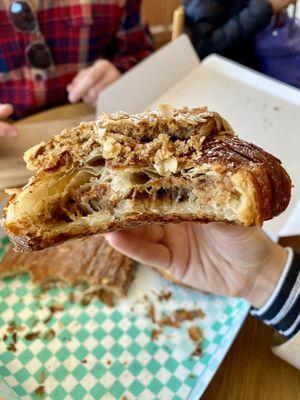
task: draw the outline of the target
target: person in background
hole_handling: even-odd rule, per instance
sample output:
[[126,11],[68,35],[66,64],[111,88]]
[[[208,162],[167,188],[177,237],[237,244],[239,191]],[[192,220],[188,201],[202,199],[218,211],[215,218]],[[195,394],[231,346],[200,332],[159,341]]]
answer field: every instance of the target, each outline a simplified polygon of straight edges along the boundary
[[73,103],[83,100],[94,105],[100,92],[116,80],[125,72],[149,55],[153,50],[151,38],[141,19],[141,0],[112,0],[84,1],[68,0],[64,2],[48,1],[12,1],[0,0],[0,136],[13,136],[17,134],[16,129],[5,120],[9,117],[17,119],[42,110],[69,102]]
[[139,262],[153,266],[186,285],[199,290],[220,295],[239,297],[246,299],[252,306],[252,314],[276,330],[283,338],[288,339],[285,343],[274,348],[273,352],[300,369],[300,255],[289,248],[286,249],[275,243],[259,228],[247,228],[215,223],[206,224],[192,223],[182,223],[133,229],[126,231],[112,232],[105,235],[109,244],[122,253]]
[[260,70],[259,61],[255,53],[255,38],[257,34],[261,32],[270,24],[272,16],[280,13],[286,9],[290,4],[295,3],[295,0],[182,0],[185,9],[187,29],[197,53],[201,59],[212,53],[216,53],[231,59],[254,69]]

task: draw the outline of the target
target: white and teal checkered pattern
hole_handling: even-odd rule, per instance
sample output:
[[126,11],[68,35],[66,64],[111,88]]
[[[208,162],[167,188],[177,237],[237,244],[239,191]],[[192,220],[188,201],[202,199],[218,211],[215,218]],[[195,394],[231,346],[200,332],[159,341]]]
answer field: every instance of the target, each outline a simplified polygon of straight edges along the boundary
[[[121,399],[123,395],[127,400],[136,399],[147,400],[196,399],[202,394],[226,353],[248,311],[248,304],[242,301],[201,294],[185,288],[178,287],[164,280],[152,271],[144,267],[140,267],[128,299],[121,301],[117,307],[112,309],[95,300],[88,306],[70,303],[67,296],[72,289],[60,289],[54,288],[42,295],[42,299],[38,300],[33,296],[39,292],[27,275],[0,280],[0,339],[6,331],[8,323],[13,320],[27,328],[19,334],[16,353],[6,350],[11,339],[0,343],[0,378],[20,399],[29,400],[38,398],[34,391],[40,384],[41,373],[45,371],[46,379],[44,384],[46,392],[45,400],[76,400]],[[199,358],[190,356],[194,346],[188,338],[187,332],[188,322],[179,331],[167,327],[156,342],[151,341],[151,331],[154,326],[146,315],[147,304],[143,299],[145,292],[154,303],[158,314],[180,308],[190,309],[200,307],[206,314],[205,319],[192,322],[202,328],[204,336],[203,355]],[[56,333],[54,339],[50,340],[39,338],[32,341],[25,340],[24,335],[29,332],[35,331],[45,332],[52,327]],[[156,293],[163,287],[172,290],[173,296],[168,302],[158,303]],[[54,303],[64,304],[64,311],[55,313],[52,319],[46,323],[40,322],[46,319],[49,313],[48,306]],[[8,241],[3,238],[0,247],[0,258]],[[33,327],[32,325],[36,319],[40,321]]]

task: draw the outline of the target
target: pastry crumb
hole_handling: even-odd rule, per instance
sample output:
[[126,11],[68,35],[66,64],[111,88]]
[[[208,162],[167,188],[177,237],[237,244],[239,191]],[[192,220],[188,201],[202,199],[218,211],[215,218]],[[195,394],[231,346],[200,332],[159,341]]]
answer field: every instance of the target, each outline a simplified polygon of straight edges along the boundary
[[188,332],[190,339],[195,342],[199,342],[202,338],[202,332],[200,328],[196,326],[191,326],[190,328],[189,326]]

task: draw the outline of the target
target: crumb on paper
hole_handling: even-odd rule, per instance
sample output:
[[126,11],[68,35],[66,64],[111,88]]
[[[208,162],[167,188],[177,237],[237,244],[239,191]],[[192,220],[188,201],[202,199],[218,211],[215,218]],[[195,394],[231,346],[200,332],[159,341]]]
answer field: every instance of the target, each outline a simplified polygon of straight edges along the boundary
[[13,343],[16,344],[17,342],[17,332],[13,332],[12,337]]
[[40,386],[35,389],[35,393],[38,397],[39,400],[40,400],[44,399],[45,395],[45,387],[42,385]]
[[200,328],[196,326],[191,326],[190,328],[189,326],[188,332],[190,339],[194,342],[199,342],[202,338],[202,332]]
[[47,318],[43,320],[44,324],[46,324],[52,319],[53,315],[54,314],[50,312],[50,313]]
[[56,312],[64,311],[64,306],[60,304],[57,303],[52,305],[49,308],[50,311],[53,315]]
[[158,300],[161,301],[167,301],[172,298],[173,294],[171,291],[161,291],[158,295]]
[[163,315],[158,321],[158,325],[162,327],[165,326],[170,326],[175,328],[179,328],[181,324],[179,321],[174,320],[173,316],[171,315]]
[[43,338],[45,340],[52,340],[55,336],[55,331],[52,329],[50,329],[44,333]]
[[25,327],[21,325],[19,325],[14,321],[12,321],[8,323],[7,332],[8,333],[12,333],[16,331],[18,332],[26,330],[25,329]]
[[7,350],[13,352],[14,354],[17,350],[17,349],[14,343],[10,343],[7,347]]
[[201,343],[198,343],[195,348],[191,355],[195,357],[199,357],[202,356],[202,352]]
[[[202,310],[198,308],[190,310],[182,309],[177,309],[173,311],[169,314],[162,314],[159,319],[153,318],[154,306],[147,297],[147,300],[149,304],[147,316],[149,317],[155,326],[154,327],[151,332],[151,340],[155,342],[164,331],[164,327],[180,328],[185,321],[191,322],[198,318],[202,318],[206,315]],[[196,346],[191,356],[201,356],[202,352],[201,346],[203,337],[202,332],[200,328],[194,325],[188,327],[187,333],[189,337],[193,342]],[[166,297],[170,298],[169,292]]]
[[205,315],[203,311],[199,309],[193,310],[178,309],[173,311],[170,315],[164,315],[159,319],[158,324],[160,326],[171,326],[177,328],[181,326],[184,321],[191,321],[197,318],[203,318]]
[[47,318],[43,320],[44,324],[47,324],[53,317],[53,316],[56,312],[60,312],[64,311],[64,306],[60,304],[56,303],[50,306],[49,307],[49,314]]
[[82,362],[84,364],[88,363],[87,362],[87,359],[83,359]]
[[158,340],[159,336],[161,333],[161,331],[157,329],[152,329],[151,334],[151,340],[154,341]]
[[39,338],[41,332],[39,331],[35,331],[37,332],[33,332],[26,334],[24,338],[28,341],[31,341],[36,339]]
[[89,295],[90,296],[86,295],[82,297],[80,301],[80,304],[83,306],[87,306],[91,303],[92,299],[92,297],[93,296]]
[[155,308],[153,303],[149,301],[148,309],[147,311],[147,315],[155,325],[156,322],[155,309]]
[[175,310],[173,313],[175,319],[182,322],[188,320],[186,321],[191,321],[197,318],[202,318],[206,315],[205,314],[201,309],[190,310],[182,309],[177,309],[179,310]]

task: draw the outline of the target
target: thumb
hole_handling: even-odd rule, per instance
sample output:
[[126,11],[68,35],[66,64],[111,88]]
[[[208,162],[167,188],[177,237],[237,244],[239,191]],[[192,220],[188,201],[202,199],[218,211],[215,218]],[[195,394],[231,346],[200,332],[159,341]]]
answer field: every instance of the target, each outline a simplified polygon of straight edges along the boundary
[[12,114],[14,110],[12,105],[7,103],[6,103],[1,104],[0,102],[0,119],[3,119],[8,117]]
[[133,259],[138,262],[152,266],[158,268],[168,268],[170,264],[171,260],[171,255],[168,249],[163,245],[159,243],[154,243],[142,237],[138,237],[133,234],[130,230],[126,231],[118,231],[112,232],[105,234],[105,238],[110,245],[123,254]]

